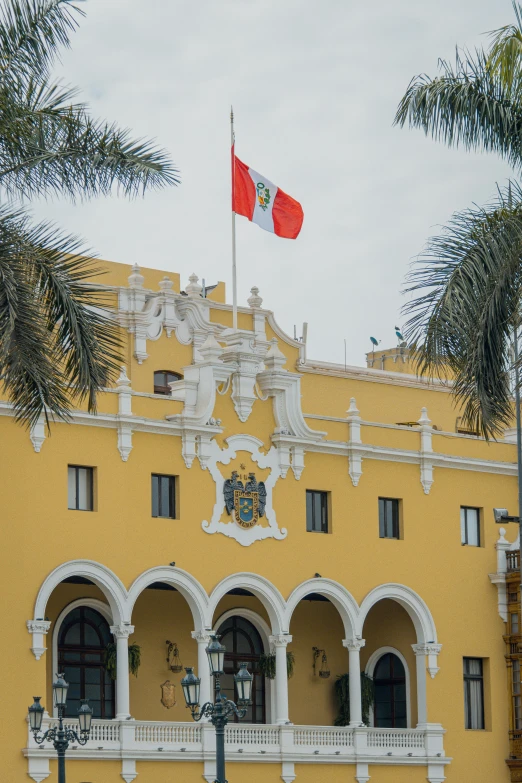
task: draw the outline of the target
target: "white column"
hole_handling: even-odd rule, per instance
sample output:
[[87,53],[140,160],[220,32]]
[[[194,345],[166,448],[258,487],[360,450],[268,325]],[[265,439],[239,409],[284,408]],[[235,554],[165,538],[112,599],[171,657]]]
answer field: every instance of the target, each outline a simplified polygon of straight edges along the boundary
[[287,634],[277,634],[269,637],[270,646],[275,649],[276,663],[276,675],[275,679],[276,697],[276,724],[283,725],[289,722],[288,686],[287,667],[287,659],[286,655],[288,643],[292,642],[292,636]]
[[202,705],[211,700],[211,680],[210,669],[206,649],[211,639],[210,632],[206,630],[192,631],[192,638],[196,640],[198,645],[198,659],[197,674],[201,681],[200,686],[200,704]]
[[116,720],[127,720],[130,716],[130,700],[129,677],[128,654],[128,636],[134,632],[134,626],[130,625],[120,625],[116,626],[111,626],[110,630],[116,641],[117,668],[116,687]]
[[365,639],[344,639],[343,646],[347,648],[349,652],[349,680],[350,702],[350,721],[349,726],[354,727],[362,726],[362,713],[360,655],[360,650],[365,644]]

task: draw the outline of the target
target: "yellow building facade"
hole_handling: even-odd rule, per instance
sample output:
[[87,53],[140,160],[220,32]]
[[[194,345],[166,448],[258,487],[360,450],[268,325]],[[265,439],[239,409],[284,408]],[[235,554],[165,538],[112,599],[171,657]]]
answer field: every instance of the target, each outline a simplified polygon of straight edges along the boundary
[[[232,674],[244,659],[255,673],[254,704],[244,721],[228,724],[226,738],[228,783],[339,781],[400,783],[522,780],[505,762],[517,754],[516,711],[509,637],[519,633],[520,616],[509,585],[517,545],[514,533],[495,526],[492,509],[517,507],[516,451],[511,430],[502,441],[490,443],[463,431],[448,386],[415,377],[403,348],[369,354],[365,369],[330,364],[307,357],[306,343],[286,336],[254,287],[235,330],[222,283],[204,291],[194,274],[182,292],[178,276],[108,262],[104,285],[114,296],[114,311],[125,339],[125,364],[115,385],[100,395],[97,415],[78,409],[69,424],[56,423],[49,434],[41,421],[28,432],[15,423],[9,403],[0,402],[4,465],[0,475],[4,526],[4,702],[6,709],[1,756],[5,782],[56,780],[56,755],[49,744],[39,748],[27,729],[27,708],[36,693],[47,710],[43,727],[53,726],[52,681],[59,669],[70,683],[68,714],[72,724],[80,698],[89,698],[96,714],[88,744],[67,751],[67,783],[158,783],[172,779],[214,781],[215,737],[212,724],[192,721],[181,691],[182,666],[194,666],[201,679],[201,700],[209,700],[212,687],[205,651],[211,632],[219,632],[227,648],[225,686],[233,699]],[[107,646],[117,653],[115,679],[103,668]],[[141,653],[137,677],[129,672],[129,653]],[[335,684],[349,685],[349,701],[338,702]]]

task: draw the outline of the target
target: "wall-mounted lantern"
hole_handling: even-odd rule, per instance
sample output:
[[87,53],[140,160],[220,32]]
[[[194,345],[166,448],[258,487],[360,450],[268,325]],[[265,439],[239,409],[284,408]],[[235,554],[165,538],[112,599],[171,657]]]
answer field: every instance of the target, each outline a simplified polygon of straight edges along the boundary
[[174,673],[182,672],[183,666],[179,656],[179,650],[177,644],[168,640],[166,641],[167,649],[167,656],[166,660],[168,665],[168,669]]
[[[313,647],[313,662],[314,676],[318,674],[320,677],[325,679],[330,677],[330,671],[328,667],[327,655],[324,649]],[[317,662],[319,657],[321,657],[321,664],[319,670],[317,670]]]

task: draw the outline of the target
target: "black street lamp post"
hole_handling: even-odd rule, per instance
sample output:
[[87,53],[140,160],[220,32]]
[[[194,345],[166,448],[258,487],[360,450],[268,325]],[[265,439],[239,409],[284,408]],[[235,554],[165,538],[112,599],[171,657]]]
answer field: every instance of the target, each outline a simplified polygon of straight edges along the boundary
[[58,710],[58,725],[48,729],[43,735],[39,734],[45,709],[40,703],[41,697],[34,697],[34,702],[28,709],[30,729],[33,733],[35,741],[40,745],[46,741],[53,742],[58,758],[58,783],[66,783],[65,770],[65,754],[70,742],[76,742],[80,745],[85,745],[89,738],[92,719],[92,710],[87,700],[82,699],[78,715],[80,734],[73,730],[63,725],[63,717],[66,707],[68,684],[65,680],[63,674],[57,674],[57,680],[53,683],[54,703]]
[[253,676],[247,669],[247,663],[240,663],[240,670],[234,675],[234,679],[238,694],[238,705],[221,694],[220,678],[224,671],[224,657],[226,649],[219,641],[217,636],[212,636],[210,644],[206,649],[211,673],[215,678],[215,702],[207,702],[200,709],[199,702],[200,678],[195,675],[192,667],[185,667],[186,675],[181,682],[187,707],[189,707],[194,720],[198,721],[205,717],[209,717],[215,728],[216,736],[216,783],[227,783],[225,776],[225,728],[231,717],[235,715],[240,719],[246,715],[247,708],[251,703],[251,696]]

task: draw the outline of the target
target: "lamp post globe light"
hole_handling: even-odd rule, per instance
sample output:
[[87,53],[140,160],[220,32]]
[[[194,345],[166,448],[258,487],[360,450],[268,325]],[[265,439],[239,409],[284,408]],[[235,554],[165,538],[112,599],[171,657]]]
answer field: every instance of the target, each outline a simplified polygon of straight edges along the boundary
[[78,715],[80,734],[68,727],[64,727],[63,720],[67,699],[69,685],[65,680],[63,674],[58,674],[56,680],[53,684],[54,703],[58,711],[58,725],[48,729],[42,736],[40,732],[45,708],[40,703],[41,697],[35,697],[33,702],[28,711],[29,725],[36,742],[40,745],[46,741],[53,742],[58,758],[58,783],[66,783],[65,770],[65,754],[70,742],[74,741],[81,745],[85,745],[89,738],[92,719],[92,710],[86,699],[82,699]]
[[187,707],[190,708],[193,719],[198,721],[205,717],[209,717],[215,728],[216,734],[216,783],[227,783],[225,776],[225,728],[231,717],[235,715],[240,719],[246,715],[247,708],[251,703],[253,676],[247,669],[247,663],[240,663],[240,669],[234,676],[238,697],[238,705],[221,694],[220,678],[224,671],[224,659],[226,648],[221,645],[217,636],[213,635],[206,651],[208,658],[211,675],[215,676],[215,701],[206,703],[200,708],[199,704],[200,680],[193,672],[193,667],[185,667],[186,675],[181,682]]

